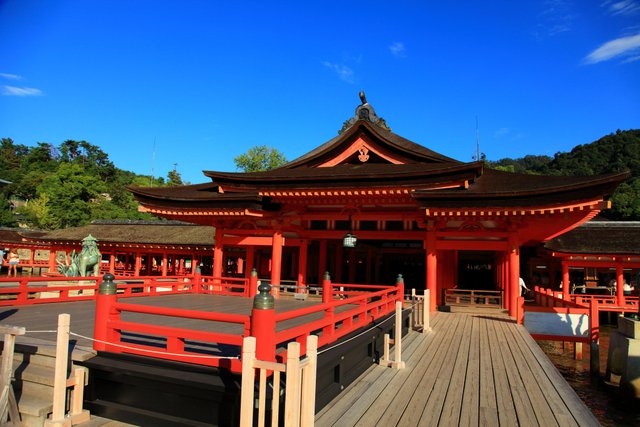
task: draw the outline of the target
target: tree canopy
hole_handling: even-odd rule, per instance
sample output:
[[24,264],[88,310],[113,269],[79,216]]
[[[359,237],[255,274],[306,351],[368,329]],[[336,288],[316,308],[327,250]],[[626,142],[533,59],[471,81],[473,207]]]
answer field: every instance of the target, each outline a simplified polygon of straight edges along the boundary
[[[0,178],[13,183],[0,189],[0,226],[14,226],[18,224],[44,229],[53,229],[84,225],[94,219],[160,219],[149,214],[137,212],[138,205],[126,187],[131,185],[150,186],[167,186],[164,178],[152,178],[116,168],[106,152],[86,141],[68,140],[56,147],[48,143],[39,142],[33,147],[16,144],[9,138],[3,138],[0,142]],[[181,185],[181,179],[177,171],[170,171],[168,178],[170,184]],[[12,211],[11,204],[17,208]]]
[[631,176],[627,182],[620,185],[612,197],[612,209],[603,212],[602,216],[609,219],[622,220],[640,220],[640,129],[617,132],[605,136],[594,142],[576,146],[569,152],[558,152],[553,157],[543,156],[527,156],[517,159],[504,158],[494,162],[487,162],[488,166],[498,169],[522,173],[555,175],[584,176],[619,172],[627,170],[631,172]]
[[242,154],[234,158],[234,162],[238,170],[245,172],[254,172],[270,170],[281,166],[287,163],[287,159],[281,152],[274,148],[263,145],[250,148],[247,153]]

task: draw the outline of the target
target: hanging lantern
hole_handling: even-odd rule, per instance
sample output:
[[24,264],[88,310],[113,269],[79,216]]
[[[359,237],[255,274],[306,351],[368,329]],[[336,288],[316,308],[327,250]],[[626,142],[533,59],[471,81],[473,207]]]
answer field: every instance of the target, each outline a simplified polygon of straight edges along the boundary
[[343,247],[346,248],[353,248],[355,247],[357,242],[357,238],[354,234],[350,233],[348,233],[344,236],[343,241]]

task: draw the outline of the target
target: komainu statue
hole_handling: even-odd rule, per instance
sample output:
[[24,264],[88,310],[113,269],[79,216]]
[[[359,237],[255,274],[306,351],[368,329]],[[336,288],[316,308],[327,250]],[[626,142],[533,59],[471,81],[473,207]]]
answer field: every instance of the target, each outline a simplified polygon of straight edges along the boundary
[[70,263],[67,259],[65,263],[58,262],[58,271],[68,277],[86,277],[90,275],[89,273],[92,272],[93,276],[99,276],[99,272],[101,259],[101,254],[97,246],[97,239],[90,234],[82,240],[82,249],[80,253],[76,253],[75,250],[70,253]]

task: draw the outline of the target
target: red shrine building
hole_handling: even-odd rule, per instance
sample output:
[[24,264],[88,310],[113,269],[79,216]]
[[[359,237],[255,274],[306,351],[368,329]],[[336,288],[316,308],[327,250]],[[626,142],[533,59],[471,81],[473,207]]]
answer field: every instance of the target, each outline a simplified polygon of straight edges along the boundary
[[542,176],[507,173],[487,168],[483,162],[460,162],[404,138],[393,132],[361,94],[362,103],[336,137],[283,166],[269,171],[248,173],[204,171],[210,182],[173,188],[130,188],[143,210],[167,218],[215,227],[213,254],[213,276],[223,276],[230,263],[237,265],[237,273],[248,275],[254,267],[261,277],[268,277],[276,290],[284,283],[290,281],[301,287],[320,283],[326,271],[334,283],[380,284],[394,282],[399,273],[403,275],[406,288],[430,289],[433,311],[442,301],[443,291],[450,288],[502,291],[504,308],[514,315],[521,273],[521,254],[588,221],[609,205],[608,198],[628,174],[622,173],[586,177]]

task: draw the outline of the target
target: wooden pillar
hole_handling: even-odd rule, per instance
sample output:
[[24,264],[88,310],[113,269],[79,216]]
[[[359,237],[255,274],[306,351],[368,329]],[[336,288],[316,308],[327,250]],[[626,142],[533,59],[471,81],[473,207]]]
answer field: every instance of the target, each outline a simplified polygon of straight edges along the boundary
[[167,276],[168,266],[168,256],[166,251],[163,251],[162,256],[162,276]]
[[373,248],[368,248],[367,252],[366,265],[366,275],[365,280],[367,284],[370,284],[374,282],[372,282],[372,278],[374,267],[373,263],[374,261],[374,253]]
[[195,274],[196,270],[197,266],[198,268],[199,260],[197,259],[197,255],[195,252],[191,254],[191,269],[190,274]]
[[246,248],[246,254],[245,273],[245,277],[251,277],[251,273],[254,268],[256,268],[255,261],[255,246],[251,245]]
[[[56,248],[52,246],[49,250],[49,256],[48,263],[49,273],[53,273],[57,271],[56,254]],[[0,259],[0,267],[2,262]]]
[[624,306],[624,279],[622,262],[620,260],[616,260],[616,305],[620,306]]
[[426,253],[426,270],[427,268],[426,277],[426,286],[430,293],[431,294],[429,311],[435,311],[438,303],[441,303],[442,296],[438,294],[437,285],[437,262],[436,239],[435,231],[431,230],[426,233],[425,245]]
[[214,242],[213,261],[213,274],[214,278],[218,279],[222,277],[223,261],[223,244],[224,230],[216,226]]
[[282,259],[283,237],[281,230],[275,230],[273,234],[272,251],[271,276],[271,283],[273,295],[276,297],[279,297],[282,263]]
[[319,246],[318,269],[318,284],[322,283],[324,274],[327,270],[327,241],[328,240],[324,239],[319,241]]
[[569,297],[571,290],[570,278],[568,264],[565,260],[562,263],[562,287],[563,299],[568,301],[570,297]]
[[302,287],[306,287],[307,281],[306,283],[307,270],[308,248],[308,240],[302,240],[300,247],[299,245],[298,264],[298,271],[297,278],[298,286]]
[[[135,254],[134,274],[134,276],[139,276],[140,274],[141,266],[142,264],[141,259],[141,255],[139,251],[136,251]],[[148,274],[150,273],[148,272],[147,272]]]
[[348,283],[352,284],[356,282],[357,264],[357,254],[355,248],[353,248],[348,251],[349,268],[348,271]]
[[115,274],[115,253],[111,253],[109,259],[109,271],[111,274]]
[[336,245],[335,256],[335,274],[334,281],[337,283],[343,283],[343,269],[344,261],[343,263],[344,250],[341,243]]
[[517,300],[519,293],[520,263],[519,249],[517,237],[515,233],[512,233],[509,238],[509,282],[507,288],[509,289],[508,308],[509,314],[512,318],[516,316]]

